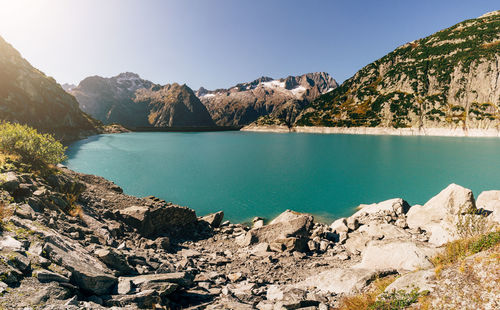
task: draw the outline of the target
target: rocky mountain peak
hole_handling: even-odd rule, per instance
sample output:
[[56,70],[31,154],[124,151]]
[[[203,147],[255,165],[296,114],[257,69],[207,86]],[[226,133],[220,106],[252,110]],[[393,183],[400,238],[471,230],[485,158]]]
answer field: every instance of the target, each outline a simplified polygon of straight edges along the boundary
[[204,89],[197,91],[197,95],[205,105],[218,125],[226,126],[245,125],[255,121],[260,117],[271,115],[280,122],[289,122],[294,119],[297,114],[315,98],[320,95],[336,88],[337,84],[335,80],[326,73],[322,72],[310,73],[299,76],[290,76],[286,78],[276,79],[264,76],[247,83],[240,83],[228,89],[219,89],[212,91]]

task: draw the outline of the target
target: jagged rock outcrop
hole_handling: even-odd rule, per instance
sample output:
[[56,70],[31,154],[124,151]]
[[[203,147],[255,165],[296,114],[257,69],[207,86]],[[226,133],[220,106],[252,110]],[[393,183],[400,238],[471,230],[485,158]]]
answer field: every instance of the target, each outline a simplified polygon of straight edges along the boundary
[[500,112],[500,10],[474,19],[464,21],[425,38],[413,41],[402,46],[378,60],[364,67],[335,90],[317,98],[311,106],[298,117],[297,126],[360,127],[416,128],[481,129],[498,129]]
[[291,76],[276,80],[269,77],[262,77],[251,82],[238,84],[228,89],[220,89],[209,91],[202,87],[195,93],[206,106],[217,125],[224,126],[230,126],[247,125],[259,119],[259,124],[292,124],[299,113],[320,95],[331,91],[337,87],[336,81],[326,73],[322,72],[304,74],[300,76]]
[[62,87],[52,78],[47,76],[42,72],[33,67],[28,61],[24,59],[18,51],[0,37],[0,119],[29,125],[43,132],[53,133],[57,138],[68,141],[79,139],[91,134],[97,133],[99,125],[96,121],[81,111],[75,98],[64,91]]
[[141,78],[135,73],[126,72],[110,78],[95,76],[89,77],[80,82],[78,86],[70,91],[76,98],[82,110],[106,124],[118,123],[126,127],[183,127],[214,126],[212,120],[204,105],[198,99],[188,86],[175,83],[161,86]]

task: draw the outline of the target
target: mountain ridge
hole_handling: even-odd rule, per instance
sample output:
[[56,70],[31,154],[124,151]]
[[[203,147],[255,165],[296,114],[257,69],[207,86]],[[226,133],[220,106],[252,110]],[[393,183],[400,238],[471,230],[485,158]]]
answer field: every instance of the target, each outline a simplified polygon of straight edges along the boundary
[[317,72],[294,76],[289,76],[285,78],[275,79],[264,76],[258,78],[250,82],[240,83],[227,89],[218,89],[210,91],[202,87],[195,93],[206,106],[215,122],[221,126],[233,126],[250,124],[260,118],[273,117],[280,123],[289,123],[314,99],[320,95],[332,90],[338,86],[337,82],[326,72]]
[[16,122],[29,125],[41,131],[53,134],[59,139],[66,141],[76,140],[98,132],[100,124],[81,111],[75,98],[69,94],[51,77],[46,76],[43,72],[33,67],[12,45],[8,43],[0,35],[0,118],[5,121]]
[[203,126],[214,126],[210,116],[203,105],[188,86],[175,83],[162,86],[141,78],[137,73],[125,72],[109,78],[105,78],[95,75],[86,78],[80,82],[78,86],[70,91],[77,99],[83,111],[87,112],[106,124],[119,123],[127,127],[161,127],[184,126],[194,127]]
[[475,19],[466,20],[427,37],[412,41],[403,45],[381,58],[365,66],[335,90],[319,97],[298,116],[294,126],[414,128],[471,128],[490,129],[499,127],[500,86],[499,82],[500,70],[500,11],[494,11]]

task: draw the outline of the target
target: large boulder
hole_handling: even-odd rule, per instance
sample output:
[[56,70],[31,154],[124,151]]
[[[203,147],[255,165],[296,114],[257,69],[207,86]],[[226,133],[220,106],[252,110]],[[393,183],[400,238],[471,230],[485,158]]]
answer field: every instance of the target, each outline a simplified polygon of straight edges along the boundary
[[279,215],[270,222],[269,221],[269,225],[280,223],[286,223],[291,221],[302,217],[306,215],[292,210],[286,210]]
[[352,294],[361,290],[365,287],[380,274],[385,274],[393,272],[391,271],[386,271],[381,273],[380,270],[359,268],[333,268],[312,276],[294,285],[299,288],[306,289],[316,288],[321,291],[336,294]]
[[144,286],[149,285],[153,283],[163,283],[161,282],[175,283],[181,286],[185,287],[189,287],[193,283],[194,277],[192,274],[184,272],[174,272],[172,273],[149,274],[130,277],[124,277],[120,278],[120,281],[128,280],[136,286]]
[[474,209],[476,206],[473,194],[471,190],[455,184],[451,184],[436,196],[432,198],[423,206],[418,205],[411,207],[407,214],[407,222],[409,227],[413,229],[422,229],[431,234],[429,242],[438,246],[457,239],[456,228],[456,222],[460,213],[464,213]]
[[83,290],[98,295],[110,294],[117,282],[117,278],[113,276],[113,272],[104,265],[104,264],[94,257],[84,248],[78,243],[56,233],[46,235],[45,239],[46,243],[43,249],[44,256],[50,260],[65,268],[71,272],[70,282]]
[[403,229],[393,225],[384,223],[379,224],[371,222],[373,223],[361,226],[358,230],[348,234],[348,238],[345,243],[345,247],[348,252],[352,254],[357,254],[365,249],[368,243],[373,240],[407,240],[411,238],[411,235]]
[[385,270],[412,271],[421,268],[430,268],[432,265],[429,259],[434,256],[439,252],[439,249],[424,244],[420,244],[409,241],[384,240],[380,241],[370,241],[362,253],[362,261],[355,267],[360,268],[374,270]]
[[142,235],[146,237],[152,237],[166,233],[169,234],[190,233],[184,229],[197,222],[197,218],[194,210],[184,207],[173,205],[165,205],[163,206],[148,207],[144,206],[133,206],[120,210],[119,212],[124,222],[133,227],[137,228]]
[[398,278],[384,290],[389,293],[395,291],[404,291],[408,293],[415,289],[416,289],[420,292],[427,291],[431,292],[434,290],[436,277],[436,273],[434,269],[428,269],[424,270],[420,270],[413,272],[405,274]]
[[489,191],[484,191],[477,197],[476,204],[477,208],[486,210],[489,213],[488,218],[500,225],[500,190],[491,190]]
[[291,240],[287,238],[293,237],[298,238],[303,237],[307,237],[311,228],[312,228],[314,218],[310,215],[302,214],[297,213],[293,214],[289,211],[285,211],[285,215],[280,215],[268,225],[261,227],[252,229],[239,239],[238,243],[243,246],[265,242],[270,244],[276,241],[283,240]]
[[222,211],[220,211],[215,213],[209,214],[200,218],[201,221],[204,221],[208,223],[211,227],[216,228],[220,226],[224,217],[224,212]]

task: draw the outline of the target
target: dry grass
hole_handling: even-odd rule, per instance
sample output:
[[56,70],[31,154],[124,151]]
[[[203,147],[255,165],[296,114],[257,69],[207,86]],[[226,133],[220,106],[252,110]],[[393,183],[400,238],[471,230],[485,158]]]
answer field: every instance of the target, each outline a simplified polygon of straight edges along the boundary
[[382,278],[378,278],[371,284],[371,288],[367,291],[353,296],[347,296],[341,299],[340,303],[339,310],[362,310],[367,309],[375,303],[377,298],[391,283],[395,281],[396,277],[394,276],[390,276]]
[[444,251],[431,259],[431,261],[435,267],[436,276],[439,278],[442,268],[453,264],[462,260],[468,256],[488,249],[493,247],[500,243],[500,229],[498,229],[495,231],[472,237],[461,239],[448,243],[445,247]]
[[0,201],[0,230],[3,230],[4,226],[4,220],[9,217],[12,216],[13,212],[13,210],[9,208],[7,203],[3,201]]

